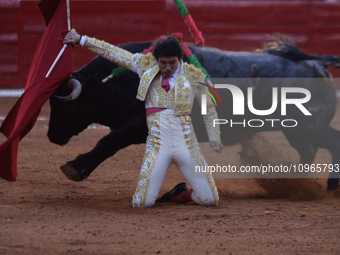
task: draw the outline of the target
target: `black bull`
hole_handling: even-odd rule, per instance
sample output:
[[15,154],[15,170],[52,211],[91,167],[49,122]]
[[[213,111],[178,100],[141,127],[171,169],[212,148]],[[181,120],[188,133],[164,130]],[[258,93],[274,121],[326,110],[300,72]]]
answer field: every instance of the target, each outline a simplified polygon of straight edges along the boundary
[[[312,163],[319,148],[327,148],[332,154],[333,164],[340,164],[340,132],[329,126],[335,113],[336,107],[336,92],[326,66],[340,67],[340,59],[335,56],[322,56],[308,55],[289,44],[283,44],[262,53],[228,52],[206,47],[189,46],[202,65],[213,78],[255,78],[239,84],[243,94],[247,96],[246,87],[253,87],[254,107],[258,109],[269,109],[272,103],[272,86],[261,86],[261,78],[320,78],[315,82],[304,82],[294,86],[307,88],[312,94],[310,101],[304,105],[313,115],[307,117],[299,110],[290,110],[287,106],[287,114],[283,119],[296,119],[298,123],[297,127],[283,128],[279,121],[275,123],[274,128],[267,122],[261,127],[256,128],[240,125],[221,125],[221,139],[225,145],[238,143],[250,137],[257,132],[272,130],[281,130],[291,144],[300,154],[301,163]],[[88,64],[76,72],[59,87],[55,94],[59,96],[67,96],[70,92],[68,81],[73,78],[78,80],[82,85],[82,91],[78,98],[72,101],[62,101],[53,95],[50,99],[51,112],[48,135],[51,142],[61,145],[67,144],[71,137],[77,135],[93,123],[101,124],[111,128],[111,133],[102,138],[90,152],[81,155],[61,167],[68,178],[77,181],[87,178],[94,169],[106,159],[112,156],[119,150],[133,144],[145,143],[148,132],[146,124],[145,107],[143,102],[136,99],[136,93],[139,82],[139,78],[135,73],[128,71],[117,78],[112,79],[105,83],[100,82],[117,66],[101,57],[97,57]],[[230,91],[225,89],[218,91],[222,99],[223,107],[217,106],[219,118],[236,121],[255,119],[282,119],[279,109],[269,116],[256,116],[247,110],[243,116],[232,116],[232,100]],[[149,47],[150,43],[135,42],[119,46],[133,53],[140,52]],[[328,190],[337,188],[339,176],[333,173],[328,180]],[[194,126],[197,133],[201,134],[199,128],[203,126],[202,117],[193,116]],[[193,115],[200,115],[200,108],[194,104]],[[280,93],[280,87],[289,85],[275,84]],[[203,141],[208,138],[203,136],[198,140]]]

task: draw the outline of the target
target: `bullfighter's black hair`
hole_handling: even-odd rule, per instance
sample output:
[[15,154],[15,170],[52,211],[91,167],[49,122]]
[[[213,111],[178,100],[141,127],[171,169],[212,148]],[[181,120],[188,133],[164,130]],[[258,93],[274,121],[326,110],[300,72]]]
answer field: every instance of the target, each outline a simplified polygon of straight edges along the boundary
[[178,57],[179,60],[181,60],[183,56],[183,49],[181,43],[174,37],[168,37],[160,40],[156,42],[156,46],[153,51],[153,54],[157,61],[160,57],[170,57],[174,56]]

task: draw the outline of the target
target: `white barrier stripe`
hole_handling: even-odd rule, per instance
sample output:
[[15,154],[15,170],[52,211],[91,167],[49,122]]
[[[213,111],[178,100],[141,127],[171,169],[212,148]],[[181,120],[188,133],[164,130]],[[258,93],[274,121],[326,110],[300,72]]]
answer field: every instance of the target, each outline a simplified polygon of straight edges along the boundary
[[[49,121],[49,118],[45,117],[38,117],[37,120],[40,121]],[[0,120],[3,120],[7,117],[5,116],[1,116],[0,114]]]
[[110,128],[105,126],[92,124],[93,125],[90,125],[86,128],[89,129],[110,129]]
[[[98,125],[94,124],[92,124],[88,126],[87,129],[110,129],[109,127],[97,124]],[[45,117],[40,117],[40,115],[37,119],[37,121],[49,121],[49,118]],[[2,120],[4,120],[6,116],[4,116],[0,115],[0,121]],[[44,127],[47,128],[48,128],[48,126]],[[1,126],[1,122],[0,122],[0,126]]]
[[23,94],[25,90],[23,89],[2,89],[4,90],[0,90],[0,97],[19,97]]

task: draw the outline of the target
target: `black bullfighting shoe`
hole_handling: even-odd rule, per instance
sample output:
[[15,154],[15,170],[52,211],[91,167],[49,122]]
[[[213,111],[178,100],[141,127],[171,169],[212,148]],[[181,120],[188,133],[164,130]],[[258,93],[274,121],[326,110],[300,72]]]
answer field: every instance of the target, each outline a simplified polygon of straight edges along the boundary
[[175,196],[179,195],[180,194],[184,191],[187,190],[187,186],[185,182],[183,182],[178,184],[172,189],[172,190],[166,193],[160,198],[156,201],[159,202],[166,202],[171,201],[171,199]]

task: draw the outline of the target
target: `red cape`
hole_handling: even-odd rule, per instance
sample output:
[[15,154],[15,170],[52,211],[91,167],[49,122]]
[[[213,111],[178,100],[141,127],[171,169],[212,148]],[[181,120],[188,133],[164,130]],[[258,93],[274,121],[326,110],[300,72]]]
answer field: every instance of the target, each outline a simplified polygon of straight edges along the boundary
[[11,110],[2,124],[0,130],[8,139],[0,146],[0,177],[9,181],[15,181],[17,178],[17,158],[19,141],[31,130],[35,123],[40,112],[41,108],[59,86],[63,80],[71,75],[73,70],[73,59],[71,47],[67,47],[59,61],[48,78],[45,77],[49,69],[63,46],[63,43],[58,38],[61,31],[67,30],[67,12],[65,0],[42,0],[38,5],[44,17],[47,28],[37,48],[32,61],[30,70],[24,93],[18,100]]

